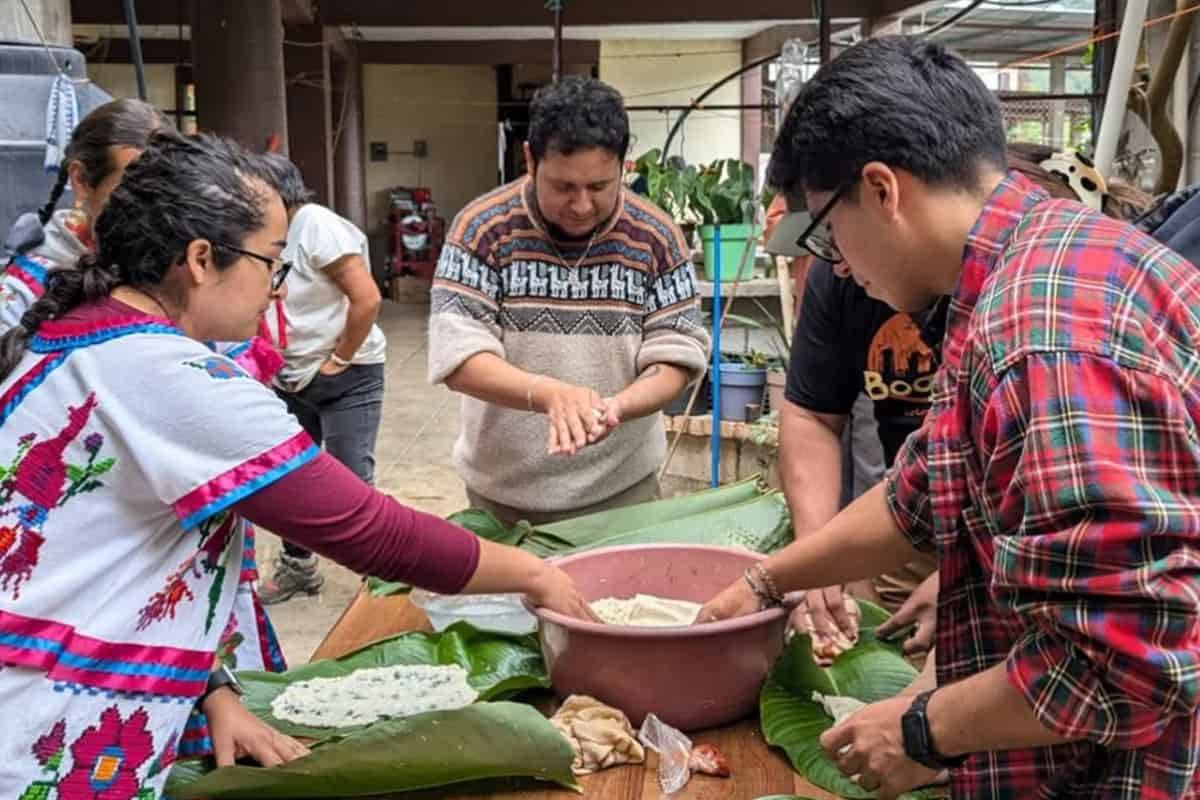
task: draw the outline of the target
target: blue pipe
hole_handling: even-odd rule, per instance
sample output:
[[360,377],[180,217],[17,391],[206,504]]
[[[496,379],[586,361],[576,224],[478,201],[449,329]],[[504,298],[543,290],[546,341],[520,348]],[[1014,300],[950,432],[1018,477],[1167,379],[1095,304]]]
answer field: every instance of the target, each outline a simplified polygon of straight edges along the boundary
[[713,284],[712,333],[712,364],[710,381],[712,392],[711,486],[716,489],[720,483],[720,443],[721,439],[720,408],[721,321],[722,314],[721,281],[722,272],[721,247],[721,225],[715,225],[714,230],[713,250],[715,262],[713,269],[715,277]]

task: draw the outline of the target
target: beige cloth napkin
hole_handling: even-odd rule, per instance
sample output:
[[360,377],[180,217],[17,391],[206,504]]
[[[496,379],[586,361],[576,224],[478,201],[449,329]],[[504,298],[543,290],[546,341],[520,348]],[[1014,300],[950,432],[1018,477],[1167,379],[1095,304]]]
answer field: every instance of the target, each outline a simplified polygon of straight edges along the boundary
[[587,774],[618,765],[643,763],[645,759],[644,748],[637,740],[627,716],[620,710],[604,705],[592,697],[572,694],[563,704],[550,721],[570,742],[575,752],[573,771],[577,774]]

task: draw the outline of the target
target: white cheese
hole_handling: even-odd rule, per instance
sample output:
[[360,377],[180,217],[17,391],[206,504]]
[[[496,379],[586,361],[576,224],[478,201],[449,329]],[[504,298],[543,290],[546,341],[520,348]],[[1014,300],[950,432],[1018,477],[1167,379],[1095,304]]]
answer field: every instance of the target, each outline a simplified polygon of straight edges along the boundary
[[467,683],[468,673],[460,666],[411,665],[360,669],[345,676],[333,678],[316,678],[291,684],[271,702],[272,715],[278,720],[316,727],[349,727],[369,724],[383,719],[405,717],[427,712],[458,709],[474,703],[479,694]]

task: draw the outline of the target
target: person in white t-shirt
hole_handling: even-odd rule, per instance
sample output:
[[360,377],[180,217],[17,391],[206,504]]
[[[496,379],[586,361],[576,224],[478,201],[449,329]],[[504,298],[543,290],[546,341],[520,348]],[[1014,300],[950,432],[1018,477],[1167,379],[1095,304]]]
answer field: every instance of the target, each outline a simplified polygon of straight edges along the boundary
[[[280,154],[261,155],[263,167],[283,199],[289,218],[287,245],[282,257],[294,265],[288,279],[288,294],[266,314],[271,335],[286,361],[275,380],[275,389],[312,438],[368,484],[374,481],[374,450],[381,417],[384,389],[385,336],[376,324],[382,296],[371,274],[367,238],[354,224],[314,201],[297,166]],[[273,577],[262,585],[261,598],[265,604],[279,603],[299,594],[317,594],[323,583],[316,554],[285,541]]]

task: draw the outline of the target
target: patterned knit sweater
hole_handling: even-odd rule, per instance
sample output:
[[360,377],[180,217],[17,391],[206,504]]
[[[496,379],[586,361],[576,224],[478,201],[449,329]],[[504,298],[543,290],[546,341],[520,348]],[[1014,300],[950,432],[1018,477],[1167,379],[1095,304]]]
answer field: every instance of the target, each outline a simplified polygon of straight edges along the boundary
[[[598,234],[578,269],[573,268],[587,248],[586,243],[556,243],[552,242],[535,209],[530,179],[524,178],[477,199],[457,216],[448,233],[433,285],[430,327],[429,380],[441,383],[465,361],[478,353],[494,353],[520,369],[591,388],[606,398],[622,390],[652,363],[680,366],[697,379],[705,367],[710,340],[701,322],[699,297],[689,251],[677,226],[667,214],[637,195],[624,190],[617,214]],[[493,501],[528,511],[563,512],[604,501],[649,476],[665,458],[666,439],[661,414],[622,423],[607,439],[570,457],[546,455],[548,421],[544,415],[508,409],[463,395],[460,434],[453,452],[453,462],[469,488]]]

